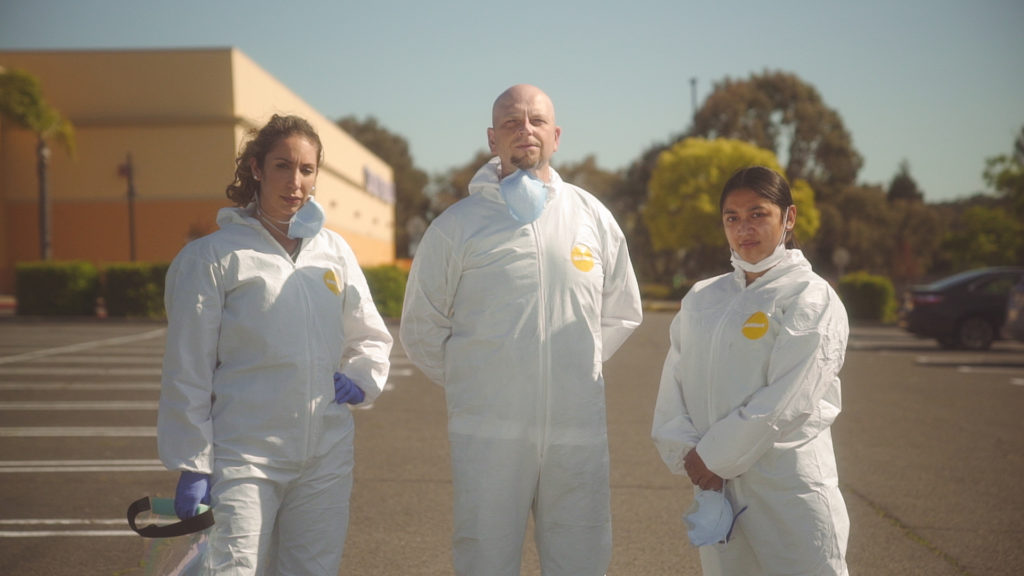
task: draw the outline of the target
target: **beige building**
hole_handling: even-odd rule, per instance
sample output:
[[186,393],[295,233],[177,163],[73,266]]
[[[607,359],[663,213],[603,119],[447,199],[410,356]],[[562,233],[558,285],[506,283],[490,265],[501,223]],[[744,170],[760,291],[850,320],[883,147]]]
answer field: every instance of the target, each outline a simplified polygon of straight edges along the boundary
[[[230,204],[224,191],[233,174],[234,160],[249,130],[263,125],[272,114],[297,114],[311,121],[321,136],[326,156],[317,181],[317,198],[327,211],[327,226],[341,234],[351,245],[363,266],[394,263],[394,186],[391,168],[235,48],[218,49],[0,52],[0,66],[27,71],[40,80],[47,102],[74,124],[77,147],[75,159],[53,144],[49,174],[49,194],[52,204],[51,237],[53,260],[86,260],[98,264],[130,261],[133,242],[136,261],[169,262],[187,241],[216,230],[216,210]],[[15,263],[40,259],[35,134],[0,120],[0,294],[13,293]],[[130,154],[134,177],[134,238],[130,237],[128,182],[121,169]]]

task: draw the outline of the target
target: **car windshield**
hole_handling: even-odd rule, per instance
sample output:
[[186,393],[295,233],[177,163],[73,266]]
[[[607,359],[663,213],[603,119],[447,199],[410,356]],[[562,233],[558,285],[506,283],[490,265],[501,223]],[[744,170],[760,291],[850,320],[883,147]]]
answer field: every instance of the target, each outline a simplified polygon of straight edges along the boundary
[[989,271],[982,269],[975,269],[956,274],[939,280],[925,286],[924,289],[931,291],[940,291],[949,287],[985,274]]

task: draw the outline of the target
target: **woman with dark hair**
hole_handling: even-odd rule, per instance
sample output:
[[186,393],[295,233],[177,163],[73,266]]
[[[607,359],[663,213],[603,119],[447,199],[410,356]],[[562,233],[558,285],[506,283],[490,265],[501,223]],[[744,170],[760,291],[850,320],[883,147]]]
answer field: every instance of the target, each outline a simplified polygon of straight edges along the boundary
[[348,405],[372,400],[385,388],[392,339],[371,298],[368,286],[352,250],[339,235],[323,227],[324,212],[312,197],[323,156],[321,141],[312,126],[300,117],[275,115],[265,126],[253,132],[236,161],[234,181],[227,187],[227,196],[237,205],[218,212],[218,231],[185,245],[168,270],[165,293],[168,327],[158,419],[158,449],[164,465],[180,473],[174,504],[180,518],[193,516],[199,503],[212,503],[215,518],[201,574],[292,574],[337,576],[347,531],[349,499],[352,485],[354,423]]
[[841,409],[839,371],[843,363],[848,335],[848,317],[836,293],[812,268],[799,250],[785,248],[796,221],[797,210],[785,179],[770,168],[756,166],[739,170],[725,184],[720,203],[723,227],[732,255],[733,272],[698,282],[683,299],[670,331],[671,344],[662,375],[651,436],[672,473],[685,474],[695,486],[695,502],[685,517],[691,542],[699,548],[704,575],[847,575],[845,553],[850,524],[839,486],[830,428]]

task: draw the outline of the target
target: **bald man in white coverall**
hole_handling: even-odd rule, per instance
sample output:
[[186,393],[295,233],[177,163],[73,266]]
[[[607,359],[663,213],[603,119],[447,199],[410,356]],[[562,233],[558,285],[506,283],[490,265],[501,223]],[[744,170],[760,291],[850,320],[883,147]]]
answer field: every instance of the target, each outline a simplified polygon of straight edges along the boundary
[[453,563],[457,575],[488,576],[519,575],[525,528],[532,511],[542,572],[546,576],[599,576],[605,573],[611,556],[609,465],[602,366],[640,323],[642,316],[638,287],[623,234],[608,210],[589,193],[563,181],[549,163],[561,137],[550,98],[535,86],[519,85],[507,89],[493,104],[493,126],[486,131],[493,159],[477,171],[469,186],[470,195],[448,209],[431,224],[417,250],[406,293],[400,335],[408,356],[428,377],[445,388],[454,485]]

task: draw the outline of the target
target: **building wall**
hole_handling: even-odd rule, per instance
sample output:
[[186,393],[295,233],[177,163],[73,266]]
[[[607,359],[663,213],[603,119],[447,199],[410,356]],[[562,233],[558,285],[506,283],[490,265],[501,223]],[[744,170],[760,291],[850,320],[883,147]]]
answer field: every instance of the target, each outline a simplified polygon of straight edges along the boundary
[[[393,173],[389,166],[299,98],[294,97],[286,87],[261,69],[239,50],[232,51],[236,87],[243,88],[235,92],[234,108],[238,117],[244,119],[247,128],[263,125],[272,114],[295,114],[308,119],[317,127],[324,148],[325,158],[317,183],[317,199],[325,208],[328,227],[340,233],[352,246],[362,263],[375,264],[394,263],[394,204],[367,193],[365,169],[384,176],[388,182],[393,182]],[[239,147],[245,132],[239,130]],[[329,126],[329,130],[319,128]]]
[[[49,173],[52,208],[52,247],[55,260],[85,259],[100,264],[130,260],[132,241],[138,261],[169,261],[187,241],[215,230],[216,210],[230,204],[223,191],[233,176],[234,160],[250,129],[262,126],[273,113],[302,115],[316,127],[325,147],[325,160],[317,184],[318,200],[325,206],[328,227],[345,236],[364,266],[394,262],[394,205],[367,188],[366,170],[393,183],[391,168],[234,48],[200,50],[71,51],[0,53],[0,65],[27,71],[41,80],[47,102],[72,121],[76,130],[77,152],[75,159],[54,145]],[[0,129],[0,293],[12,293],[15,262],[39,259],[38,200],[34,134],[5,123]],[[131,154],[136,194],[134,200],[135,236],[130,238],[127,181],[118,171]]]

